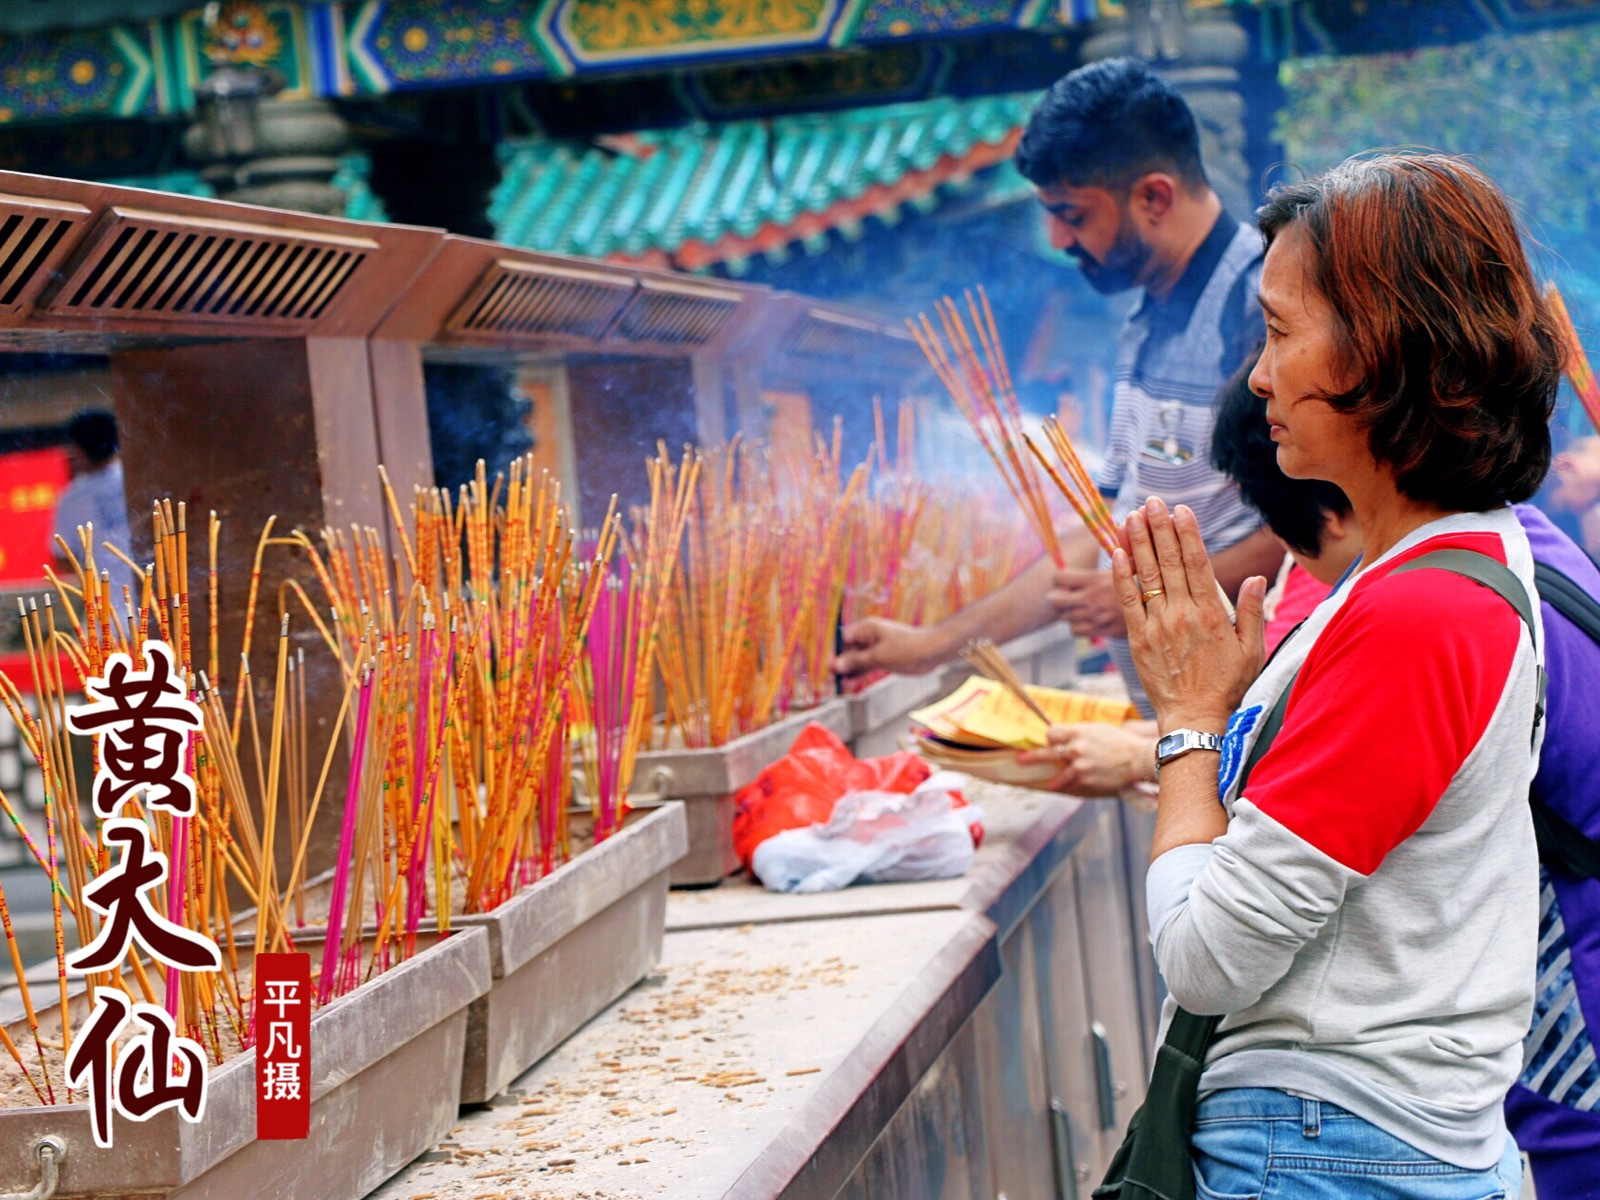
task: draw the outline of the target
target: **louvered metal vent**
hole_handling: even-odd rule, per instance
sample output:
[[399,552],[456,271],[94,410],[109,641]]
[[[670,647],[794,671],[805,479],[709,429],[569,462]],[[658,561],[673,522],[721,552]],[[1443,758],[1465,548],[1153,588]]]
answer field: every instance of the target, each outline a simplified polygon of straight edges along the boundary
[[49,307],[62,314],[262,323],[285,329],[315,322],[335,299],[377,244],[367,239],[286,231],[225,221],[112,208],[97,230],[93,245],[49,301]]
[[70,247],[69,233],[88,219],[89,209],[75,203],[43,200],[0,194],[0,311],[14,312],[26,305],[45,283],[49,270]]
[[510,338],[529,336],[559,336],[599,339],[606,333],[635,290],[634,280],[626,276],[510,260],[496,260],[447,322],[447,328],[456,332]]
[[648,279],[642,281],[639,291],[618,322],[616,335],[629,342],[676,346],[704,346],[713,339],[740,304],[740,294],[729,290],[678,285]]
[[784,351],[794,357],[901,370],[915,370],[926,364],[923,355],[909,334],[874,322],[820,309],[811,309],[792,331]]

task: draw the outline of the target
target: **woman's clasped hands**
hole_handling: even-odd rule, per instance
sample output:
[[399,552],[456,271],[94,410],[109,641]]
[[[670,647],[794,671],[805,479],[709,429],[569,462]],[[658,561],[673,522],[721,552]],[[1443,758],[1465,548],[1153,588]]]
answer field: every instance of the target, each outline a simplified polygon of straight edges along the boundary
[[1267,584],[1263,577],[1251,577],[1242,585],[1236,615],[1230,617],[1226,599],[1216,580],[1193,512],[1183,504],[1170,512],[1162,500],[1154,498],[1128,516],[1121,534],[1123,545],[1113,555],[1112,570],[1117,593],[1126,618],[1130,648],[1162,734],[1183,727],[1220,734],[1265,660],[1263,602]]

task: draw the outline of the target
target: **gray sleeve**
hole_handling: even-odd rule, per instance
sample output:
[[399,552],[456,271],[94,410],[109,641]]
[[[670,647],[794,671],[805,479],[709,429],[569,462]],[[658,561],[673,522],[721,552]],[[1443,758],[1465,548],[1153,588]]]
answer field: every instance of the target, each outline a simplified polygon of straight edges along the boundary
[[1207,861],[1193,878],[1186,900],[1158,928],[1152,906],[1156,960],[1172,996],[1186,1010],[1202,1015],[1235,1013],[1249,1007],[1288,972],[1296,954],[1340,908],[1348,889],[1362,878],[1242,799],[1235,804],[1228,832],[1212,844]]
[[1146,879],[1146,901],[1150,941],[1154,944],[1169,921],[1178,914],[1188,902],[1193,882],[1209,861],[1213,848],[1212,844],[1204,843],[1177,847],[1164,853],[1150,864]]

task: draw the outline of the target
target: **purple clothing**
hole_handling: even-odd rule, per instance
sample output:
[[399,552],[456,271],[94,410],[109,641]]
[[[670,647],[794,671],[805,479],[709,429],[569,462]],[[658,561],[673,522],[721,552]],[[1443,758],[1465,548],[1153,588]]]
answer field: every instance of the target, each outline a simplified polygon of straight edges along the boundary
[[[1508,1103],[1508,1123],[1533,1165],[1536,1188],[1542,1200],[1600,1196],[1600,1117],[1594,1096],[1600,1066],[1595,1066],[1590,1030],[1600,1032],[1600,880],[1580,879],[1547,868],[1544,883],[1549,900],[1541,924],[1540,970],[1542,984],[1526,1051],[1528,1067]],[[1600,646],[1544,601],[1545,661],[1549,677],[1545,739],[1533,791],[1549,808],[1594,839],[1600,840],[1600,789],[1594,782],[1595,763],[1600,762]],[[1522,504],[1516,510],[1537,561],[1560,570],[1588,593],[1600,598],[1600,569],[1538,509]],[[1560,952],[1563,928],[1569,963]]]
[[1549,1100],[1518,1084],[1512,1088],[1506,1103],[1507,1122],[1520,1147],[1527,1153],[1539,1200],[1600,1200],[1600,1174],[1594,1167],[1600,1160],[1600,1113],[1581,1111]]
[[[1600,790],[1594,783],[1595,764],[1600,761],[1600,645],[1560,615],[1547,602],[1542,605],[1546,639],[1545,664],[1550,678],[1546,712],[1546,736],[1533,789],[1550,807],[1593,838],[1600,840]],[[1521,504],[1514,509],[1528,537],[1535,561],[1556,568],[1593,596],[1600,598],[1600,568],[1537,508]],[[1584,913],[1600,917],[1599,890]],[[1600,991],[1591,993],[1596,1014],[1600,1017]],[[1568,908],[1563,897],[1563,907],[1571,917],[1576,910]]]

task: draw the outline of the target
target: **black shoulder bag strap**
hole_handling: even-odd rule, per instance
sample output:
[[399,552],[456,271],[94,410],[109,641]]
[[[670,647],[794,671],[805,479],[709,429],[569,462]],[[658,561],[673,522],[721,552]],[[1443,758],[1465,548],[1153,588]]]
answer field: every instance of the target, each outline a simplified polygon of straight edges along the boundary
[[[1196,1200],[1191,1141],[1198,1104],[1198,1088],[1206,1057],[1222,1016],[1197,1016],[1178,1006],[1157,1055],[1145,1101],[1131,1119],[1125,1139],[1112,1159],[1102,1184],[1093,1191],[1094,1200]],[[1516,575],[1494,559],[1474,551],[1440,549],[1395,568],[1394,573],[1430,567],[1451,570],[1495,591],[1509,602],[1533,634],[1533,605]],[[1242,795],[1249,777],[1280,731],[1297,672],[1287,683],[1265,720],[1241,773],[1239,791]],[[1539,708],[1535,723],[1535,731],[1543,712],[1543,679],[1541,671]]]
[[[1531,806],[1541,861],[1577,878],[1600,879],[1600,844],[1534,796]],[[1536,562],[1535,577],[1541,599],[1598,645],[1600,641],[1600,602],[1564,573],[1549,564]]]
[[1125,1138],[1113,1157],[1102,1182],[1092,1193],[1095,1200],[1197,1200],[1190,1144],[1198,1105],[1198,1087],[1206,1054],[1221,1018],[1217,1016],[1202,1017],[1177,1008],[1166,1035],[1158,1050],[1145,1100],[1130,1120]]

